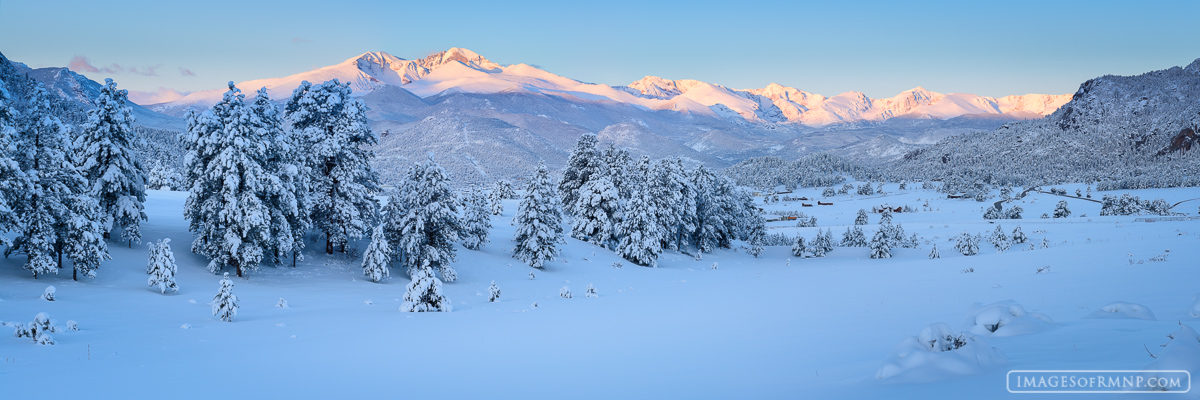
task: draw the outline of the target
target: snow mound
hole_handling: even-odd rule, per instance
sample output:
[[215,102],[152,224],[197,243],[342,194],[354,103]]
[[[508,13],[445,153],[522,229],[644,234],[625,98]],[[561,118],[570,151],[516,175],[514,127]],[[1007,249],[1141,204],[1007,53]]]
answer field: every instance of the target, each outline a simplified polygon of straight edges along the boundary
[[996,366],[1003,365],[1008,361],[999,349],[991,346],[985,338],[966,332],[954,333],[946,323],[937,323],[924,328],[919,335],[908,337],[897,346],[893,353],[876,372],[875,378],[892,383],[917,383],[937,381],[964,375],[975,374]]
[[1089,315],[1082,317],[1086,319],[1129,319],[1156,320],[1154,313],[1147,307],[1140,304],[1117,301],[1104,306]]
[[1188,317],[1193,318],[1200,318],[1200,294],[1198,294],[1193,297],[1193,303],[1188,313]]
[[[1165,348],[1155,356],[1155,360],[1145,366],[1142,370],[1188,370],[1194,375],[1200,372],[1200,334],[1190,326],[1180,323],[1180,329],[1168,335],[1169,341],[1161,347]],[[1200,392],[1192,391],[1189,398],[1200,398]],[[1146,372],[1145,377],[1157,377],[1156,373]]]
[[970,332],[979,335],[1002,337],[1036,333],[1049,329],[1053,324],[1053,320],[1044,314],[1027,312],[1020,304],[1012,300],[1005,300],[989,304],[976,303],[969,307],[965,325]]

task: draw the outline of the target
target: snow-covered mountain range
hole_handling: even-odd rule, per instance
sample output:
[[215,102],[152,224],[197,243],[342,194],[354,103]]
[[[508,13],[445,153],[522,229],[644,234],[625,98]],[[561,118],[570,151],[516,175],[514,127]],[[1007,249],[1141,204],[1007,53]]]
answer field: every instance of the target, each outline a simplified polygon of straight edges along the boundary
[[[453,48],[418,60],[407,60],[382,52],[368,52],[334,65],[281,78],[261,79],[238,83],[247,92],[265,86],[274,100],[285,99],[302,81],[321,82],[332,79],[350,82],[356,93],[364,94],[388,85],[400,87],[422,98],[451,93],[497,94],[502,93],[535,93],[593,102],[602,101],[632,105],[645,110],[669,110],[691,115],[714,117],[757,123],[798,123],[814,126],[863,121],[880,121],[896,117],[945,119],[966,115],[1004,114],[1018,118],[1037,118],[1051,113],[1070,99],[1070,95],[1033,94],[995,98],[961,93],[941,94],[918,87],[890,98],[872,99],[859,92],[849,92],[830,97],[776,84],[759,89],[737,89],[695,80],[672,80],[649,76],[625,86],[615,86],[587,83],[561,76],[524,64],[501,66],[468,49]],[[153,106],[153,110],[177,116],[193,107],[208,107],[220,100],[224,88],[193,93],[178,100]]]

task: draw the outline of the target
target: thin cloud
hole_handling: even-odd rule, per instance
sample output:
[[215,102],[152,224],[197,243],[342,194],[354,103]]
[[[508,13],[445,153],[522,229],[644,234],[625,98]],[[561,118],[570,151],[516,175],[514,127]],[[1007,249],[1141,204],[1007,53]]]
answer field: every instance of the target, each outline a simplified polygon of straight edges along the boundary
[[181,76],[185,76],[185,77],[189,76],[193,77],[196,76],[191,70],[183,67],[179,67],[179,71]]
[[146,76],[158,76],[157,69],[163,66],[162,65],[135,67],[137,66],[124,67],[119,64],[114,63],[107,66],[98,67],[91,63],[87,57],[77,55],[70,60],[67,67],[73,71],[86,73],[123,74],[132,74]]
[[313,40],[305,38],[295,37],[291,39],[291,43],[302,44],[313,43]]

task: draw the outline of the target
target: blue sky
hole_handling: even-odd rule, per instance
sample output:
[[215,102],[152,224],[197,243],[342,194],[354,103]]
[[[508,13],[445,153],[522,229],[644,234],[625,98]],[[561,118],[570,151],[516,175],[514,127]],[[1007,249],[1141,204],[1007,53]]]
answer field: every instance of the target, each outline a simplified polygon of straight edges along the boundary
[[828,96],[855,89],[873,97],[887,97],[919,85],[938,92],[962,92],[993,96],[1032,93],[1071,93],[1086,79],[1105,74],[1133,74],[1187,64],[1200,56],[1200,35],[1195,27],[1200,1],[1090,1],[912,2],[858,1],[849,6],[830,1],[729,2],[692,1],[512,2],[482,1],[207,1],[199,2],[129,1],[109,2],[58,0],[53,2],[0,0],[0,53],[35,67],[73,65],[93,79],[114,78],[123,87],[134,91],[176,90],[187,91],[220,88],[224,82],[283,76],[337,63],[366,51],[383,51],[409,60],[451,47],[466,47],[500,64],[527,63],[560,75],[588,82],[623,85],[650,74],[673,79],[697,79],[737,88],[761,87],[773,82]]

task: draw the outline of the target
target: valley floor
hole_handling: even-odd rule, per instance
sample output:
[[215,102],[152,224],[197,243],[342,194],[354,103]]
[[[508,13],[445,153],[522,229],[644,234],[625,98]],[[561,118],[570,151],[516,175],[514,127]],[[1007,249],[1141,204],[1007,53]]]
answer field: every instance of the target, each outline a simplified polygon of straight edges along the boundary
[[[795,228],[795,222],[769,222],[769,232],[814,237],[818,229],[832,228],[836,243],[861,207],[910,205],[919,212],[894,214],[894,221],[922,239],[919,249],[893,249],[893,259],[869,260],[867,248],[837,247],[825,258],[796,258],[787,246],[768,247],[758,259],[741,249],[721,250],[700,259],[665,251],[656,269],[636,266],[603,249],[570,238],[559,260],[530,276],[531,268],[510,257],[514,200],[493,221],[492,241],[479,252],[458,248],[458,281],[442,286],[454,309],[448,313],[403,313],[397,310],[409,279],[398,269],[382,284],[364,280],[358,259],[309,252],[297,268],[263,268],[233,282],[241,306],[233,323],[213,318],[209,304],[221,278],[206,271],[207,260],[192,254],[182,207],[186,192],[150,192],[143,238],[169,238],[179,266],[179,293],[162,294],[146,285],[146,244],[128,248],[110,242],[112,256],[90,281],[71,282],[69,271],[35,280],[22,266],[23,255],[0,259],[0,321],[25,323],[44,311],[60,325],[77,320],[80,331],[55,333],[56,346],[39,346],[0,327],[0,398],[74,398],[348,398],[362,396],[393,398],[980,398],[1039,397],[1006,392],[1008,370],[1071,369],[1139,370],[1147,366],[1181,324],[1200,327],[1190,312],[1200,291],[1200,220],[1135,222],[1139,216],[1099,216],[1100,204],[1070,199],[1071,218],[1038,219],[1062,198],[1035,192],[1020,201],[1026,220],[983,221],[985,203],[949,199],[930,190],[900,190],[892,183],[884,195],[834,197],[832,206],[802,207],[799,201],[765,205],[766,211],[797,210],[817,217],[820,228]],[[1053,320],[1034,329],[984,335],[1003,360],[967,375],[918,369],[887,380],[876,375],[901,342],[933,323],[946,322],[956,333],[976,325],[966,317],[973,304],[1009,300]],[[999,223],[1008,233],[1019,224],[1036,248],[1021,243],[1002,253],[983,241],[980,255],[967,257],[954,252],[952,237],[963,232],[989,235]],[[1141,304],[1153,311],[1156,320],[1084,318],[1117,300]],[[1145,199],[1164,198],[1172,203],[1200,197],[1200,188],[1130,191]],[[494,280],[503,292],[499,303],[488,303],[488,285]],[[48,284],[57,287],[56,302],[39,298]],[[1195,217],[1199,200],[1175,208]],[[878,214],[870,214],[867,237],[877,229]],[[820,189],[806,189],[791,196],[819,197]],[[558,296],[564,285],[575,294],[570,300]],[[943,258],[926,257],[935,243]],[[600,297],[583,296],[591,283]],[[1173,398],[1198,398],[1194,392]],[[274,306],[283,297],[288,308]]]

